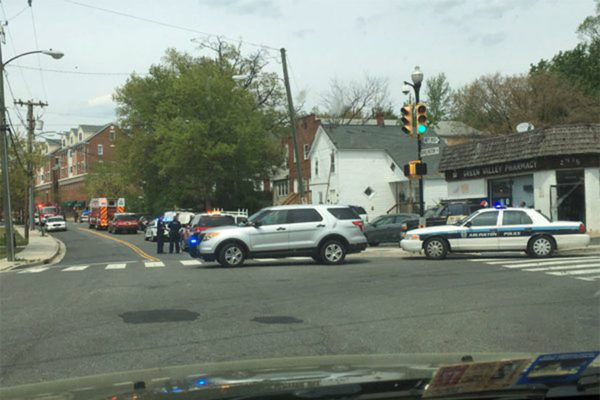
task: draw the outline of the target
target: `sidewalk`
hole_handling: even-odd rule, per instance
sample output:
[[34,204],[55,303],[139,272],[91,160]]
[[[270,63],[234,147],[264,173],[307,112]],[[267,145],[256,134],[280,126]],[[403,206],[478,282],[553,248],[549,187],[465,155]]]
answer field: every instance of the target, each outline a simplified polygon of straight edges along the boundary
[[[15,261],[10,262],[5,258],[0,261],[0,271],[6,271],[18,267],[31,266],[48,263],[60,252],[60,242],[49,235],[42,236],[40,230],[34,230],[29,232],[29,243],[23,250],[15,255]],[[16,230],[24,237],[24,228],[21,226],[15,226]]]

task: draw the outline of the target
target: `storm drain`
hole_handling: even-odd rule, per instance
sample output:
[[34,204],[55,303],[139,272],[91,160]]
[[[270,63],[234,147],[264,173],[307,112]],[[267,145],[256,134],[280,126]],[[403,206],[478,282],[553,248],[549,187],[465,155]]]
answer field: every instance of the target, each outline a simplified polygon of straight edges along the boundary
[[172,322],[191,321],[195,320],[199,317],[198,313],[182,309],[164,309],[162,310],[150,310],[126,312],[119,315],[125,323],[135,324],[154,323]]
[[252,319],[251,321],[266,324],[290,324],[301,323],[304,321],[290,316],[260,316]]

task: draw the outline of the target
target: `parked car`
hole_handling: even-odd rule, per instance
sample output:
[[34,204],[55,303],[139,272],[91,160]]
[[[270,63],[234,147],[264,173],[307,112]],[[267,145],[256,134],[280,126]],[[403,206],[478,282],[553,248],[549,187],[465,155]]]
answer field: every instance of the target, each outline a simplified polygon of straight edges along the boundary
[[391,214],[380,216],[375,219],[369,224],[365,225],[365,235],[370,246],[377,246],[383,242],[393,242],[397,243],[401,238],[401,233],[407,231],[408,229],[407,221],[411,221],[418,220],[419,216],[417,214],[403,213],[398,214]]
[[245,226],[226,226],[209,229],[190,238],[190,255],[209,261],[217,260],[222,266],[239,266],[247,259],[261,257],[271,257],[280,258],[294,256],[303,256],[312,257],[315,261],[325,264],[340,264],[344,262],[346,254],[363,251],[367,246],[367,241],[363,232],[364,226],[359,216],[349,206],[319,205],[288,205],[264,208],[249,218]]
[[531,256],[541,258],[550,256],[557,250],[588,246],[590,238],[583,223],[579,222],[563,221],[552,222],[536,210],[524,208],[485,208],[477,211],[455,225],[449,225],[429,227],[408,231],[405,238],[399,244],[405,251],[416,252],[424,251],[428,259],[444,259],[449,252],[482,251],[524,251]]
[[85,222],[89,222],[89,217],[90,211],[86,209],[87,210],[83,210],[79,219],[80,224],[81,223]]
[[[437,206],[429,209],[424,213],[425,222],[427,227],[441,225],[452,224],[470,215],[475,211],[484,208],[484,207],[479,200],[466,200],[462,201],[444,201]],[[418,227],[419,222],[418,217],[415,219],[407,222],[409,230]]]
[[359,206],[350,205],[349,207],[355,212],[359,215],[364,224],[368,223],[368,215],[366,211],[363,207]]
[[[158,220],[159,219],[155,218],[147,225],[144,235],[144,239],[147,240],[156,241],[157,235],[157,224]],[[165,225],[164,235],[163,235],[165,240],[168,240],[168,230]]]
[[46,217],[45,224],[45,229],[48,231],[66,231],[67,229],[66,222],[64,217],[60,215],[56,216]]
[[108,228],[108,232],[114,234],[122,232],[135,233],[137,232],[138,226],[136,215],[132,213],[114,213],[113,218],[109,221]]
[[197,234],[213,227],[237,225],[241,222],[247,221],[247,216],[239,215],[235,215],[227,213],[216,213],[212,212],[210,213],[204,213],[196,214],[187,226],[182,229],[181,238],[181,248],[185,251],[189,250],[189,246],[188,242],[191,236],[196,233]]

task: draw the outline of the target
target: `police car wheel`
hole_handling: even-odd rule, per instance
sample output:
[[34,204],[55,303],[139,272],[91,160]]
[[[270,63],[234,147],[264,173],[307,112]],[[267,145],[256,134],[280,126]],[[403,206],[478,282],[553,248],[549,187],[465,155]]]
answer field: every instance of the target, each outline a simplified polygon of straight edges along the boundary
[[528,248],[528,252],[530,256],[538,258],[543,258],[551,256],[554,250],[554,243],[550,237],[546,236],[540,236],[533,239],[529,242]]
[[424,251],[427,258],[432,259],[444,259],[448,252],[448,247],[446,243],[443,239],[439,238],[431,238],[426,241],[424,245]]
[[219,252],[217,259],[222,266],[231,267],[239,266],[243,264],[245,257],[244,250],[239,243],[229,243],[222,247]]

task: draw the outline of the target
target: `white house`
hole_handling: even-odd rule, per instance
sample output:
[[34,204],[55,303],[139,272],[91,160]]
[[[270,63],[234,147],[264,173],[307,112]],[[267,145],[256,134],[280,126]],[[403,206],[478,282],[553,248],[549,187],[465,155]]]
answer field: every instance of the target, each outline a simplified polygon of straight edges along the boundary
[[[362,206],[368,213],[369,219],[391,212],[418,211],[418,182],[405,178],[402,167],[411,160],[417,159],[417,142],[402,132],[399,126],[371,125],[351,125],[329,126],[324,125],[319,128],[310,151],[311,167],[311,175],[310,186],[313,204],[344,204]],[[446,182],[443,175],[437,173],[440,146],[445,146],[442,142],[423,145],[429,155],[423,157],[423,161],[428,163],[429,174],[424,181],[424,193],[425,207],[431,207],[447,196]],[[427,137],[436,137],[432,129]],[[427,139],[433,142],[440,139]]]

